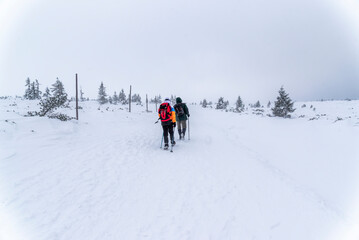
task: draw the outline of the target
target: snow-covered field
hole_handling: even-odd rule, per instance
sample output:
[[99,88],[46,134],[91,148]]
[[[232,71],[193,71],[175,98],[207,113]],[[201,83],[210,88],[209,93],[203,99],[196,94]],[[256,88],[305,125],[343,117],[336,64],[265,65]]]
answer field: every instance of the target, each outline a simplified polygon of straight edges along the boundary
[[[124,106],[107,105],[100,108],[96,102],[81,102],[80,119],[64,122],[54,119],[22,116],[29,110],[37,110],[36,102],[7,99],[0,102],[0,239],[61,240],[156,239],[225,239],[326,240],[359,239],[359,146],[359,101],[336,101],[295,103],[296,111],[291,120],[265,116],[270,111],[265,108],[263,115],[253,115],[251,109],[241,113],[226,112],[190,105],[190,140],[178,141],[173,153],[160,149],[162,131],[154,112],[145,112],[145,107],[135,106],[132,113],[127,112]],[[74,110],[65,110],[69,114],[74,115]]]

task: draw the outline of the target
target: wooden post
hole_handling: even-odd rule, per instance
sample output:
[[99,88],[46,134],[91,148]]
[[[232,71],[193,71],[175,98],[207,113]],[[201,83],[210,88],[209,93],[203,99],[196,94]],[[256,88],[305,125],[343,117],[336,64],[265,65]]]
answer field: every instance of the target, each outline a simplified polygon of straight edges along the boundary
[[78,75],[76,72],[76,120],[79,120],[78,111]]
[[148,97],[146,93],[146,112],[148,112]]
[[132,99],[131,93],[132,87],[130,84],[130,88],[129,101],[129,112],[131,112],[131,97]]

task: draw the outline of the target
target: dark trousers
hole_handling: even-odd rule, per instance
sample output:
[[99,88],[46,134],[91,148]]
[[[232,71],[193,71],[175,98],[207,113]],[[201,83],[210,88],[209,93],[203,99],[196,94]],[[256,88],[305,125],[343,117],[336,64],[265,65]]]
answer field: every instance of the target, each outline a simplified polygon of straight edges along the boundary
[[172,124],[168,125],[162,125],[163,129],[164,140],[165,144],[168,144],[169,140],[168,142],[168,132],[170,135],[171,143],[174,139],[174,135],[173,126]]

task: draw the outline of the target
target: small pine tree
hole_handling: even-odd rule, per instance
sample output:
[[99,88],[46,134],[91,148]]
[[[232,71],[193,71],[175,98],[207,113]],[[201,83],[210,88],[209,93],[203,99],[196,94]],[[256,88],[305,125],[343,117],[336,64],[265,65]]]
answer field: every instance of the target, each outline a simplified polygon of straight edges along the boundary
[[34,92],[35,99],[41,99],[41,95],[42,93],[39,89],[39,85],[40,85],[37,79],[35,81],[35,94]]
[[259,99],[254,105],[254,108],[260,108],[261,106]]
[[29,76],[26,80],[26,85],[25,83],[26,88],[24,96],[25,99],[30,99],[31,91],[31,86],[30,79]]
[[47,98],[51,96],[51,93],[49,88],[47,87],[44,94],[43,95],[44,98]]
[[119,98],[118,98],[120,103],[124,105],[125,104],[127,104],[127,99],[126,95],[124,91],[124,90],[123,88],[119,94]]
[[101,104],[106,104],[108,101],[105,87],[104,86],[102,81],[99,88],[98,97],[97,101],[99,102],[99,104],[103,105]]
[[282,86],[279,91],[279,96],[277,97],[277,101],[275,101],[274,106],[275,104],[274,108],[272,108],[273,115],[275,116],[287,118],[289,118],[292,116],[288,113],[291,113],[295,111],[295,109],[293,109],[293,104],[294,104],[287,94]]
[[45,97],[40,100],[39,106],[40,104],[40,110],[39,114],[40,116],[44,116],[49,113],[53,112],[57,108],[65,106],[68,100],[67,99],[67,95],[65,91],[64,87],[61,81],[57,78],[56,82],[52,85],[51,92],[47,87],[44,96]]
[[33,82],[31,83],[30,92],[29,99],[31,100],[35,100],[36,98],[36,97],[35,82]]
[[202,104],[201,104],[203,108],[206,108],[208,104],[206,99],[205,98],[202,102]]
[[142,100],[139,94],[137,94],[137,102],[138,104],[142,104]]
[[222,97],[220,97],[216,105],[216,109],[226,109],[229,103],[228,101],[224,101],[224,98]]
[[236,102],[236,106],[235,110],[238,112],[242,112],[244,109],[244,105],[242,101],[240,96],[238,96],[238,98]]
[[271,104],[270,100],[267,104],[267,108],[270,108]]
[[159,95],[157,96],[155,96],[152,100],[151,98],[150,103],[153,103],[158,104],[162,102],[161,100],[161,96]]
[[134,94],[132,97],[132,101],[133,103],[137,103],[138,105],[141,104],[142,104],[141,98],[139,94]]
[[112,98],[113,104],[117,105],[119,101],[118,95],[117,94],[115,90],[113,97]]
[[57,101],[59,106],[60,106],[64,105],[67,101],[67,95],[65,91],[63,83],[57,78],[56,82],[52,85],[53,87],[52,89],[51,87],[52,96],[57,99],[55,100]]

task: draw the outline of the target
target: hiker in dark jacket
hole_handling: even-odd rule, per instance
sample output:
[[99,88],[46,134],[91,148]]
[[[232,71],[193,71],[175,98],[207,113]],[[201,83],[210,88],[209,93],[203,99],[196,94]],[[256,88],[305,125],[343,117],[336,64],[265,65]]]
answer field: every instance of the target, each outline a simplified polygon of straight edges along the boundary
[[184,139],[187,127],[186,121],[190,115],[189,112],[187,105],[184,103],[182,103],[182,99],[179,97],[176,98],[176,103],[174,106],[175,112],[176,110],[176,119],[178,130],[179,135],[180,139]]

